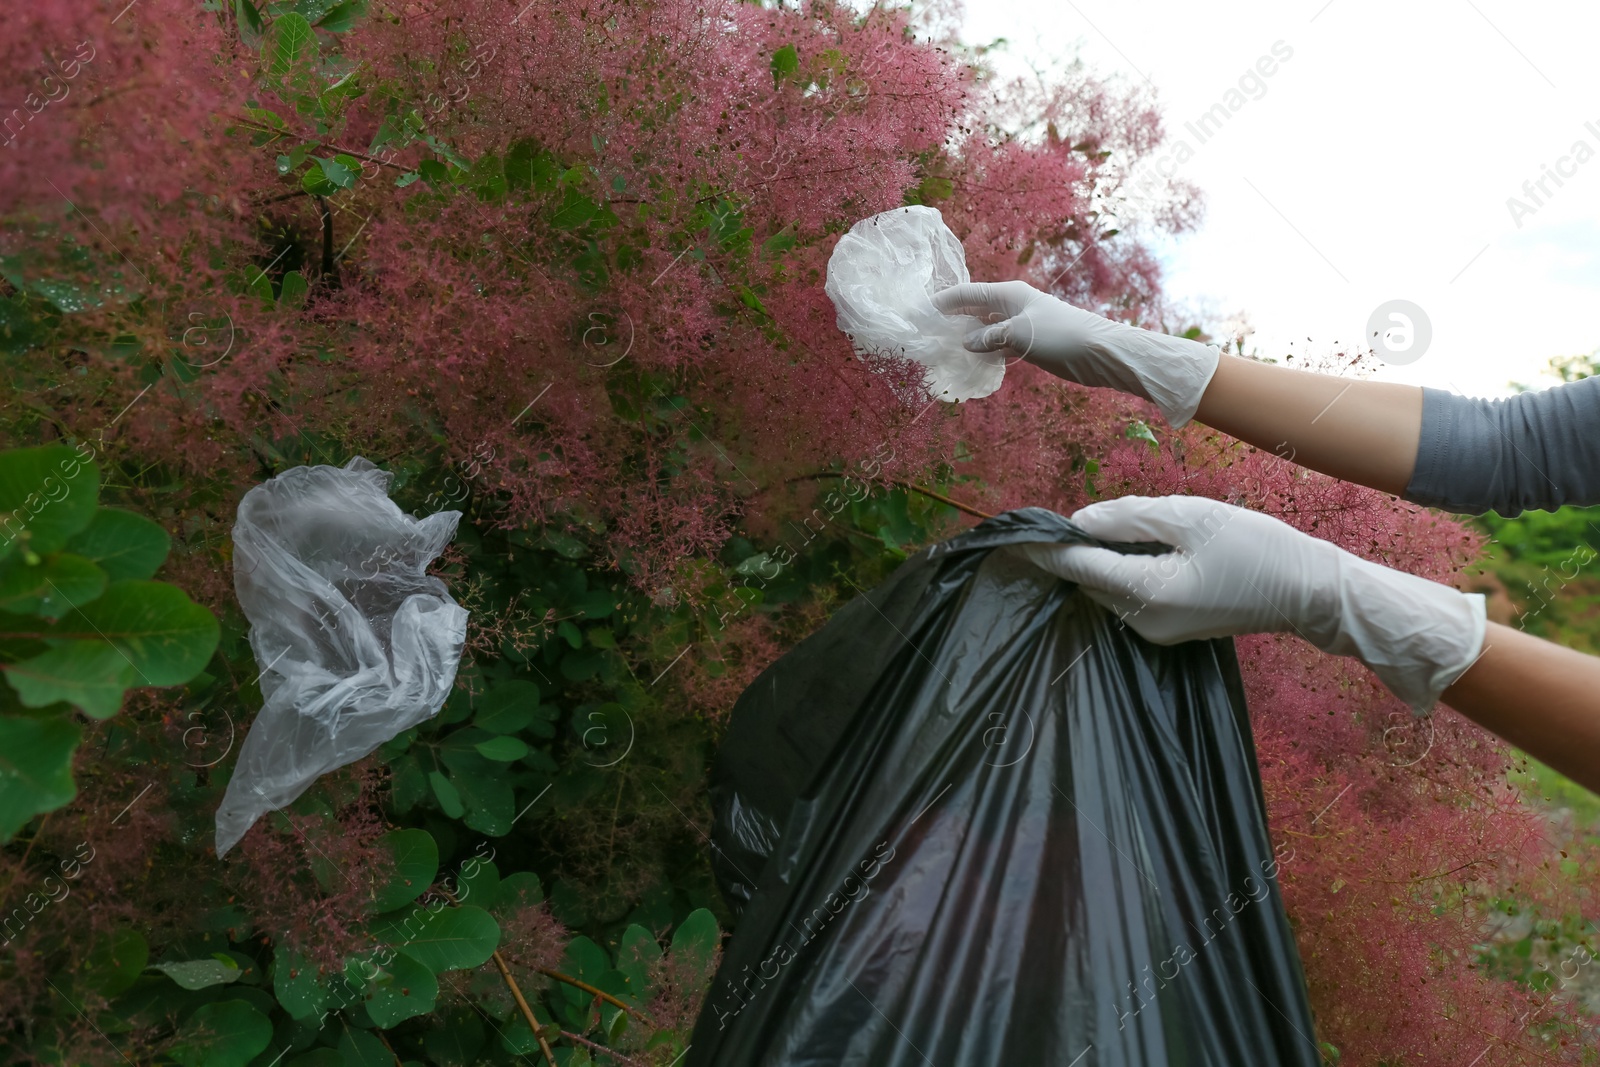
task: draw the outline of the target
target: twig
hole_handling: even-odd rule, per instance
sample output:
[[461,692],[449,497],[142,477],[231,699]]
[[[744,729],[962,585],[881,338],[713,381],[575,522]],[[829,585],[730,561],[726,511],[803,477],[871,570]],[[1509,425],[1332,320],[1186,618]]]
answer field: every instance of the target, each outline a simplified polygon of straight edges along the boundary
[[[944,496],[935,492],[905,481],[891,479],[889,484],[927,496],[978,518],[989,519],[995,517],[970,505]],[[785,479],[781,484],[788,484],[799,481],[850,477],[849,472],[824,471],[810,474],[800,475]]]
[[996,516],[977,509],[971,506],[944,496],[935,492],[908,482],[896,480],[891,483],[908,490],[916,492],[966,513],[982,519],[991,519]]
[[312,194],[321,215],[322,245],[321,272],[321,280],[336,287],[338,283],[335,261],[332,248],[334,240],[332,215],[323,197]]
[[[406,167],[347,147],[325,142],[317,142],[321,145],[337,154],[343,154],[405,172]],[[289,137],[290,131],[286,128],[280,129],[262,125],[238,116],[229,116],[235,123],[245,128],[282,137]]]
[[495,963],[538,1042],[542,1051],[551,1067],[555,1067],[553,1053],[542,1033],[529,1005],[500,953],[497,949],[492,952],[492,958]]
[[557,980],[571,985],[596,997],[614,1006],[633,1017],[643,1022],[649,1021],[635,1009],[622,1002],[614,996],[580,980],[552,970],[541,968],[534,968],[540,973]]
[[404,1062],[393,1047],[389,1040],[381,1029],[374,1030],[381,1041],[395,1059],[396,1064],[400,1067],[404,1067]]
[[[499,970],[537,1041],[550,1067],[556,1067],[553,1052],[542,1033],[539,1025],[529,1005],[502,955],[496,950],[492,951],[491,958]],[[460,907],[460,901],[451,890],[439,886],[436,891],[442,895],[454,906]]]
[[303,189],[297,189],[293,191],[274,196],[255,202],[255,206],[263,206],[292,199],[304,194]]
[[638,1067],[639,1061],[623,1055],[607,1047],[592,1041],[578,1034],[562,1030],[562,1036],[576,1043],[584,1046],[594,1051],[602,1052],[620,1062],[631,1067]]

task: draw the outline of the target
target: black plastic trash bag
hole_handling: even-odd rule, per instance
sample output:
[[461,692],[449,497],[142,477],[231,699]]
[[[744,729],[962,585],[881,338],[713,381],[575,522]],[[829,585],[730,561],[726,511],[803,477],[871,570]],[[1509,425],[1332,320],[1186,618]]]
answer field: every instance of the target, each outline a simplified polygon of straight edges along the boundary
[[[740,918],[698,1021],[684,1067],[1230,1067],[1320,1064],[1301,967],[1278,891],[1264,807],[1233,642],[1219,639],[1165,647],[1149,644],[1083,594],[1003,547],[1024,542],[1098,543],[1057,513],[1028,507],[1000,515],[947,542],[923,550],[760,675],[737,703],[713,773],[714,865],[723,893]],[[1163,546],[1111,544],[1117,551],[1158,552]]]

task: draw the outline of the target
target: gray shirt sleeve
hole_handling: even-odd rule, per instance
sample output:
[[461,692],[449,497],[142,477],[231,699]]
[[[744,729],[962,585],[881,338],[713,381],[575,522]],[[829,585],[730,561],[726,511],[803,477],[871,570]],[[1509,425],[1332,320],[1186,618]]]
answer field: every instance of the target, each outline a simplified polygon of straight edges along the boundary
[[1586,506],[1600,504],[1600,377],[1592,377],[1550,388],[1496,400],[1462,397],[1439,389],[1425,388],[1417,459],[1413,475],[1403,495],[1406,500],[1457,513],[1480,514],[1491,510],[1511,518],[1526,509],[1552,510],[1566,504]]

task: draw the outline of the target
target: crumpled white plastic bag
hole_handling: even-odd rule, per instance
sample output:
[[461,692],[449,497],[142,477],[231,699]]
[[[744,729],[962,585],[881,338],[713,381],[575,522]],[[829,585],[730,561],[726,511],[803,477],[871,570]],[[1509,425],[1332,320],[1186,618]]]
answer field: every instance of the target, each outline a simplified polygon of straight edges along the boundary
[[983,324],[972,316],[945,316],[932,305],[932,295],[952,285],[970,282],[962,245],[936,209],[921,205],[899,208],[860,220],[839,240],[829,260],[825,290],[835,305],[838,327],[853,340],[858,356],[877,351],[910,357],[927,368],[926,382],[931,396],[944,400],[967,400],[988,396],[1000,387],[1006,360],[998,353],[973,354],[962,346],[963,337]]
[[251,627],[249,638],[259,669],[264,705],[243,744],[216,819],[216,851],[219,857],[236,844],[261,815],[294,802],[320,775],[361,758],[402,731],[436,714],[450,692],[464,645],[468,613],[451,598],[443,582],[425,570],[453,538],[461,512],[443,511],[417,521],[387,497],[392,474],[357,456],[341,468],[323,465],[293,468],[248,491],[240,503],[233,532],[235,588]]

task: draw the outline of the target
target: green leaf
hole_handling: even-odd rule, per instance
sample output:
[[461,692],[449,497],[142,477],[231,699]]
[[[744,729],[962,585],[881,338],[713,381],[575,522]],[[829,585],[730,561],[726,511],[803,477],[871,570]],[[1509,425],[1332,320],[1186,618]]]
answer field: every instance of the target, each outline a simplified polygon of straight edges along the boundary
[[675,962],[686,963],[702,976],[702,982],[709,982],[712,975],[712,965],[720,940],[720,933],[713,915],[709,910],[702,908],[691,912],[674,933],[671,943],[671,950]]
[[430,134],[423,134],[420,139],[450,164],[463,171],[468,171],[472,168],[470,161],[463,157],[448,143]]
[[387,882],[377,890],[373,906],[377,912],[393,911],[413,901],[433,883],[438,871],[438,848],[432,836],[422,829],[401,829],[386,834],[378,839],[378,844],[390,851],[394,861],[394,869]]
[[47,642],[107,640],[127,655],[137,670],[139,685],[168,686],[186,683],[203,669],[218,645],[219,623],[207,609],[192,602],[180,589],[166,583],[141,580],[113,582],[100,598],[66,615],[45,634]]
[[165,974],[181,987],[188,990],[197,990],[236,981],[244,971],[234,962],[213,958],[198,960],[153,964],[148,968]]
[[55,553],[31,565],[22,557],[13,557],[0,563],[0,610],[18,614],[35,614],[54,619],[76,606],[93,600],[103,592],[107,584],[105,572],[88,559],[69,553]]
[[1127,427],[1124,434],[1125,439],[1144,440],[1153,449],[1159,449],[1159,442],[1150,426],[1142,420],[1133,420]]
[[395,182],[396,188],[403,188],[418,180],[421,175],[416,171],[410,171],[402,174]]
[[562,620],[557,627],[556,633],[565,640],[572,649],[579,649],[583,643],[582,633],[570,620]]
[[389,762],[392,778],[392,793],[396,810],[400,812],[408,811],[422,801],[430,791],[430,785],[415,754],[408,754]]
[[8,681],[26,707],[47,707],[59,701],[70,702],[92,717],[103,719],[117,714],[126,690],[139,684],[139,674],[130,657],[112,644],[95,640],[78,640],[59,645],[33,657],[11,664],[0,664]]
[[276,79],[286,75],[297,65],[315,58],[317,50],[316,40],[310,24],[304,16],[293,12],[281,16],[273,22],[274,38],[269,54],[269,74]]
[[463,864],[461,874],[458,880],[458,899],[485,908],[494,908],[501,900],[501,881],[494,863],[473,857]]
[[348,32],[360,18],[366,15],[368,8],[367,0],[348,0],[329,10],[316,24],[318,28],[331,33],[341,33]]
[[766,309],[758,294],[748,286],[737,283],[734,287],[741,301],[746,306],[764,316],[770,317],[770,313]]
[[507,680],[495,683],[479,701],[472,720],[474,725],[490,733],[501,734],[515,733],[529,724],[535,717],[540,695],[539,687],[531,681]]
[[[481,768],[466,772],[453,768],[453,782],[461,795],[465,810],[464,822],[470,828],[491,836],[501,836],[509,832],[514,815],[515,800],[513,788],[506,776],[505,767],[474,756]],[[452,763],[451,754],[446,754],[446,763]],[[458,765],[462,762],[459,754],[454,758]]]
[[275,305],[275,299],[271,277],[254,265],[245,268],[248,281],[248,290],[257,297],[263,308],[270,309]]
[[313,161],[317,164],[326,180],[337,188],[350,188],[354,186],[359,172],[359,163],[354,169],[336,158],[318,157],[313,157]]
[[31,311],[27,294],[19,292],[10,297],[0,297],[0,352],[19,355],[41,346],[44,341],[47,329]]
[[498,762],[512,762],[525,756],[529,751],[529,746],[518,738],[511,736],[498,736],[478,743],[475,747],[477,751],[486,758]]
[[[337,193],[340,187],[330,180],[319,165],[312,165],[302,174],[301,183],[302,189],[312,196],[327,197]],[[270,278],[262,274],[252,286],[252,290],[265,278],[268,288],[266,294],[269,304],[273,302],[272,294],[270,290]]]
[[762,242],[762,250],[769,258],[778,256],[794,248],[797,243],[796,234],[785,231],[776,234]]
[[[558,970],[596,986],[601,976],[612,969],[610,958],[604,949],[586,936],[578,936],[568,943]],[[563,983],[558,987],[573,1005],[586,1005],[592,1000],[591,995],[570,985]]]
[[[475,1062],[484,1040],[484,1027],[476,1015],[458,1011],[442,1021],[443,1025],[429,1031],[422,1040],[429,1059],[440,1067],[467,1067]],[[570,1058],[561,1063],[561,1067],[572,1067],[575,1062]]]
[[122,993],[136,981],[148,962],[148,946],[142,934],[131,928],[122,927],[115,930],[108,936],[97,940],[87,960],[81,980],[88,988],[108,998]]
[[[517,1012],[510,1020],[510,1025],[500,1025],[497,1029],[502,1048],[514,1055],[540,1057],[541,1048],[533,1031],[521,1013]],[[550,1026],[552,1021],[542,1001],[536,1000],[530,1003],[530,1008],[541,1028]]]
[[548,547],[565,558],[576,559],[588,554],[589,549],[582,541],[568,534],[550,529],[546,529],[538,540],[534,541],[534,547]]
[[159,524],[141,515],[117,508],[100,507],[95,512],[88,526],[71,537],[66,546],[68,550],[92,561],[102,569],[111,581],[151,578],[165,559],[170,549],[170,537]]
[[[292,9],[295,13],[303,17],[309,22],[315,24],[333,7],[337,4],[339,0],[295,0]],[[279,1],[278,10],[287,5]]]
[[97,288],[91,288],[73,281],[59,278],[36,278],[27,282],[27,288],[47,300],[59,311],[66,314],[73,314],[102,307],[106,304],[105,293],[111,293],[120,298],[126,298],[126,290],[119,284],[109,283]]
[[917,202],[923,204],[929,204],[950,198],[954,192],[953,182],[948,177],[929,175],[920,183],[914,195]]
[[263,30],[263,23],[260,13],[251,0],[235,0],[235,15],[243,36],[246,32],[253,36],[259,36]]
[[338,1042],[338,1052],[345,1067],[395,1067],[395,1057],[389,1053],[380,1039],[369,1032],[346,1026]]
[[41,555],[60,550],[70,537],[90,524],[98,504],[98,467],[91,461],[84,460],[80,451],[63,445],[0,451],[0,558],[4,557],[26,536],[28,549]]
[[555,187],[557,175],[562,171],[559,164],[550,152],[538,148],[537,144],[528,138],[511,143],[504,161],[504,173],[509,188],[515,190],[529,190],[539,192],[549,192]]
[[458,819],[466,813],[460,795],[454,784],[442,773],[437,770],[428,773],[428,780],[441,809],[448,818]]
[[642,1001],[647,1001],[653,993],[649,977],[650,966],[662,958],[660,946],[653,934],[638,924],[632,924],[624,932],[619,942],[617,953],[617,970],[627,978],[630,992]]
[[202,1005],[178,1030],[175,1044],[167,1053],[183,1067],[244,1067],[266,1047],[272,1036],[272,1024],[259,1010],[243,1000],[226,1000]]
[[740,575],[749,576],[760,574],[762,570],[773,566],[774,562],[769,553],[760,552],[746,558],[734,567],[734,571]]
[[53,810],[71,801],[77,793],[72,777],[72,757],[80,739],[79,727],[65,718],[26,718],[0,715],[0,842],[7,840],[36,814]]
[[298,308],[304,306],[308,290],[308,284],[303,274],[297,270],[291,270],[283,276],[277,303],[282,308]]
[[774,52],[771,62],[771,68],[774,79],[775,88],[779,86],[784,79],[794,76],[799,71],[799,59],[796,47],[792,44],[783,46]]
[[[283,1060],[281,1067],[348,1067],[356,1061],[345,1059],[338,1049],[323,1046],[312,1049],[305,1053]],[[387,1062],[383,1061],[386,1067],[392,1067],[392,1056]],[[269,1063],[265,1067],[277,1067]],[[382,1049],[381,1043],[374,1041]]]
[[431,1012],[438,994],[438,984],[434,974],[425,965],[400,952],[383,967],[385,972],[367,984],[365,1006],[373,1021],[381,1028],[388,1028],[404,1020]]
[[424,159],[418,165],[418,170],[422,178],[432,184],[437,185],[447,182],[449,177],[448,167],[436,160]]
[[473,905],[435,909],[419,908],[411,910],[403,919],[380,923],[373,932],[381,941],[398,949],[435,973],[478,966],[487,960],[499,944],[500,928],[488,912]]
[[247,106],[243,110],[246,115],[258,125],[267,127],[277,130],[286,130],[287,126],[284,119],[275,112],[267,109]]
[[315,965],[304,957],[289,951],[278,953],[273,962],[273,991],[280,1005],[295,1019],[305,1019],[318,1016],[334,1002],[331,993],[318,978]]
[[568,187],[565,192],[562,204],[552,217],[552,224],[559,228],[571,230],[579,228],[597,218],[602,210],[601,205],[590,199],[574,188]]
[[536,873],[523,871],[510,874],[499,882],[500,912],[513,914],[525,908],[535,907],[544,901],[544,895],[540,881]]

